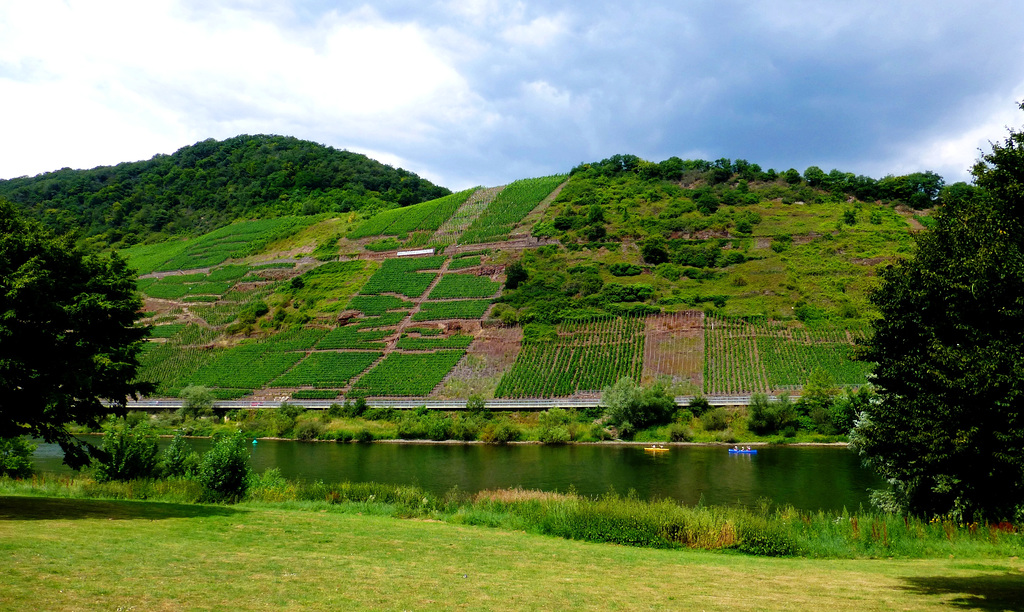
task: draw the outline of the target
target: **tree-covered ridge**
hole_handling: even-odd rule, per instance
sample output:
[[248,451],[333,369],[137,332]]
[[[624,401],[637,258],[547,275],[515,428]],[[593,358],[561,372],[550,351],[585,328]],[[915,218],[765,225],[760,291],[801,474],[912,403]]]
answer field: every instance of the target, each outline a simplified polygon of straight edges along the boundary
[[713,162],[705,160],[683,160],[678,157],[671,157],[661,162],[651,162],[629,154],[619,154],[597,162],[580,164],[572,170],[571,175],[590,178],[599,177],[613,177],[632,174],[648,180],[659,179],[687,184],[700,183],[710,188],[725,183],[742,181],[746,183],[783,183],[797,188],[795,195],[815,197],[813,192],[799,187],[811,188],[837,196],[847,196],[863,201],[879,201],[895,204],[905,204],[918,209],[930,207],[939,197],[945,183],[941,176],[931,171],[918,172],[905,175],[887,175],[879,179],[834,169],[827,173],[817,166],[810,166],[802,174],[793,168],[783,171],[773,169],[763,170],[760,165],[743,159],[721,158]]
[[0,181],[0,195],[15,203],[26,216],[33,217],[59,233],[76,230],[100,245],[123,247],[176,234],[197,235],[238,219],[327,212],[343,212],[404,206],[448,195],[450,190],[433,184],[408,171],[387,166],[362,155],[290,137],[266,135],[242,135],[222,141],[210,139],[180,149],[171,155],[158,155],[149,160],[83,170],[64,169],[35,176]]

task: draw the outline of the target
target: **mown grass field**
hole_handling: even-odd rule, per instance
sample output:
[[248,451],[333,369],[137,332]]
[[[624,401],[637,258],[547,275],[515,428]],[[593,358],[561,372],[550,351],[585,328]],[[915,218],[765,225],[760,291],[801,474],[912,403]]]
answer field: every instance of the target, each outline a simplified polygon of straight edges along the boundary
[[852,560],[770,559],[686,550],[655,550],[576,542],[516,532],[368,515],[371,508],[245,504],[233,507],[165,503],[19,497],[0,497],[0,545],[5,561],[0,608],[13,610],[100,609],[547,609],[842,610],[1021,609],[1024,604],[1024,563],[1018,558],[894,560]]

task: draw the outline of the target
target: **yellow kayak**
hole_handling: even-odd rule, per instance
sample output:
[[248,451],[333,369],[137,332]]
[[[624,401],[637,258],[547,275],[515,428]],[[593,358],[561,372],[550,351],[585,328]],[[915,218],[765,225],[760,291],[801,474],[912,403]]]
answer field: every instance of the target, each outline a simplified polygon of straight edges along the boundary
[[648,452],[667,452],[671,449],[668,448],[658,447],[645,447],[644,450]]

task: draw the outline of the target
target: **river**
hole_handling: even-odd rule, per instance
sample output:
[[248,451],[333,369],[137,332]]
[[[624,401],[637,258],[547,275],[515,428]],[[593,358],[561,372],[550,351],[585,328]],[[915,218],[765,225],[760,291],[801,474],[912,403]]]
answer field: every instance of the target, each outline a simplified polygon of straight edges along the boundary
[[[762,447],[756,455],[732,455],[723,447],[693,446],[673,447],[667,452],[651,453],[638,446],[598,445],[545,446],[532,444],[507,446],[447,444],[345,444],[263,440],[252,446],[252,467],[259,472],[276,466],[287,479],[322,482],[361,481],[415,485],[440,494],[454,487],[470,492],[494,488],[518,487],[564,492],[572,488],[581,494],[598,495],[613,491],[623,494],[633,491],[642,499],[671,498],[686,503],[756,507],[762,498],[808,510],[855,510],[868,504],[868,489],[881,487],[883,481],[862,466],[856,455],[843,447],[804,447],[782,446]],[[56,445],[40,444],[34,459],[37,470],[45,472],[70,473],[61,463],[62,453]],[[211,446],[208,439],[189,440],[194,449],[202,453]]]

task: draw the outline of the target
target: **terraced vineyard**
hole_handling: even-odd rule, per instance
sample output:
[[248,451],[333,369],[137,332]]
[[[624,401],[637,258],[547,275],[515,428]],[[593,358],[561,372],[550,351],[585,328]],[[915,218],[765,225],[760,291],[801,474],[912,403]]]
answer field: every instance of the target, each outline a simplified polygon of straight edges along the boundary
[[831,326],[813,329],[770,321],[750,322],[742,319],[713,316],[706,319],[704,331],[706,354],[705,363],[704,392],[712,394],[797,391],[815,367],[824,370],[837,385],[858,386],[866,383],[871,364],[853,360],[854,341],[865,338],[868,331],[863,325],[847,329]]
[[145,278],[138,281],[139,292],[154,298],[189,301],[203,301],[203,297],[212,297],[214,301],[225,295],[237,282],[246,278],[257,280],[259,279],[251,274],[256,270],[248,266],[238,265],[227,265],[216,268],[208,273],[175,274],[163,276],[162,278]]
[[459,244],[470,244],[492,242],[507,240],[515,226],[519,223],[566,179],[565,174],[546,177],[522,180],[511,183],[501,191],[480,215],[463,233],[459,239]]
[[469,347],[473,340],[473,336],[466,334],[458,334],[442,338],[428,337],[406,337],[400,338],[397,342],[397,348],[405,350],[428,350],[454,348],[460,349],[464,349]]
[[700,311],[684,311],[650,316],[646,319],[644,352],[643,383],[648,384],[666,377],[685,394],[694,394],[702,391],[705,354],[704,345],[704,313]]
[[[479,254],[447,260],[445,256],[387,259],[367,278],[365,261],[329,262],[302,273],[303,284],[290,287],[294,295],[332,311],[344,307],[363,314],[331,325],[296,326],[227,348],[200,348],[218,336],[216,329],[172,321],[155,327],[153,336],[165,342],[148,347],[142,358],[145,373],[160,384],[161,393],[173,393],[187,385],[207,385],[220,397],[240,397],[264,388],[286,389],[313,388],[383,396],[414,396],[432,393],[474,341],[473,333],[446,332],[447,325],[418,327],[410,322],[482,319],[502,285],[486,277],[456,272],[439,277],[435,271],[460,260],[479,265]],[[494,394],[500,397],[558,397],[595,393],[624,375],[649,383],[667,377],[680,393],[737,394],[796,391],[814,368],[821,368],[840,385],[863,385],[871,365],[852,361],[853,343],[868,334],[865,326],[844,328],[824,324],[814,327],[686,311],[648,316],[605,317],[559,324],[551,337],[524,341],[515,361],[501,377]],[[191,307],[211,325],[225,325],[243,304],[266,295],[270,288],[247,294],[235,291],[234,283],[251,280],[253,268],[234,264],[203,273],[174,275],[141,283],[144,290],[184,302],[191,292],[213,285],[223,295],[232,295],[241,302]],[[360,291],[346,300],[335,297]],[[376,368],[366,369],[383,356]]]
[[491,297],[497,294],[501,287],[500,283],[495,282],[486,277],[469,274],[445,274],[431,292],[428,298],[432,300],[455,298],[476,298]]
[[366,295],[388,293],[397,293],[411,298],[421,296],[434,280],[437,274],[433,272],[420,272],[424,270],[439,270],[446,260],[444,256],[414,258],[394,258],[385,260],[378,271],[370,277],[359,293]]
[[240,258],[257,253],[269,243],[288,236],[317,221],[318,217],[280,217],[231,224],[192,240],[184,241],[173,240],[157,244],[134,246],[123,251],[130,265],[141,274],[157,271],[190,270],[218,265],[231,258]]
[[373,369],[358,380],[352,388],[355,392],[377,397],[410,396],[428,396],[463,356],[465,351],[450,350],[430,353],[392,353]]
[[455,301],[425,302],[421,305],[421,310],[412,316],[412,321],[429,321],[449,319],[480,319],[490,306],[491,300],[457,300]]
[[350,380],[365,370],[383,355],[379,352],[314,352],[291,370],[274,380],[271,387],[292,387],[309,386],[321,388],[341,388],[347,385]]
[[644,349],[644,319],[640,317],[606,317],[583,322],[569,322],[558,325],[556,338],[529,342],[525,341],[519,354],[510,371],[503,376],[495,393],[497,397],[521,398],[526,397],[565,397],[581,392],[597,392],[624,376],[638,380],[641,374]]
[[264,387],[299,361],[304,355],[303,353],[277,350],[273,343],[265,342],[249,342],[221,351],[217,357],[203,366],[187,380],[189,385],[199,385],[215,388],[252,391]]
[[379,316],[390,310],[408,310],[412,308],[413,304],[403,299],[393,296],[369,295],[355,295],[350,301],[347,307],[350,309],[358,310],[367,315],[374,316]]
[[453,259],[448,268],[450,271],[459,270],[481,265],[481,257],[478,255],[471,255],[469,256],[457,257]]
[[321,350],[340,349],[384,349],[385,343],[381,341],[394,333],[387,330],[361,330],[358,325],[347,325],[337,327],[330,331],[316,344],[316,348]]
[[473,188],[431,201],[381,212],[367,220],[349,234],[350,240],[379,235],[400,236],[417,231],[436,232],[477,189]]

